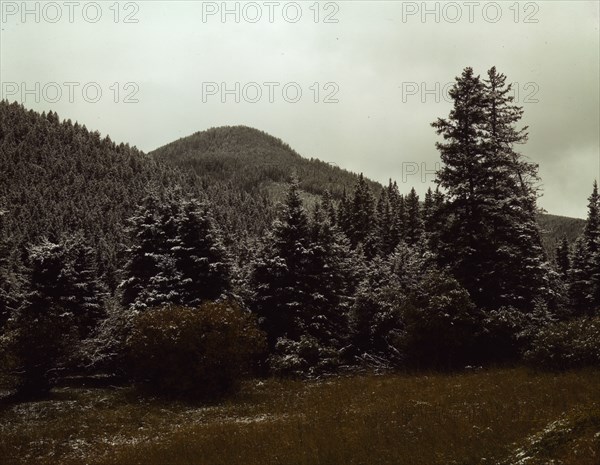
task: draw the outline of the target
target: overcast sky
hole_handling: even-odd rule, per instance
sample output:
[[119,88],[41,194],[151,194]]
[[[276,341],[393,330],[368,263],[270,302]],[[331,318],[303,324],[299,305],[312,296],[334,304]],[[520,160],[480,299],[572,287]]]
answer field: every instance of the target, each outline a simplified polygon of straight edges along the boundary
[[24,13],[21,2],[1,2],[0,71],[3,98],[22,101],[28,109],[57,111],[61,117],[77,120],[119,142],[124,140],[148,152],[173,140],[213,126],[241,124],[256,127],[284,140],[305,157],[316,157],[383,182],[394,177],[404,192],[414,185],[421,195],[432,182],[439,156],[434,146],[437,137],[430,123],[451,110],[442,89],[468,65],[483,76],[494,64],[518,90],[517,99],[525,110],[524,124],[530,125],[530,140],[520,151],[539,164],[544,194],[539,204],[551,213],[584,218],[593,180],[600,177],[599,103],[599,1],[491,2],[272,2],[210,2],[190,1],[102,2],[28,2]]

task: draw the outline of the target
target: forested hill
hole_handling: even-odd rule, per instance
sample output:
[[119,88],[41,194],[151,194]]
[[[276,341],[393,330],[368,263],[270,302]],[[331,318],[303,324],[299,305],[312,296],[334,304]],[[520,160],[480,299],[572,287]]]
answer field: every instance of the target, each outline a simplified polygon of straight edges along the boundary
[[[322,196],[326,190],[330,191],[333,197],[339,199],[344,189],[351,195],[353,187],[357,180],[356,174],[316,159],[303,158],[287,144],[263,131],[243,126],[226,126],[199,132],[166,145],[150,153],[151,156],[184,170],[193,172],[202,179],[204,185],[210,185],[216,182],[227,183],[254,194],[260,192],[267,195],[274,201],[280,201],[285,191],[281,184],[285,183],[292,172],[296,172],[299,178],[301,188],[305,193],[305,200],[310,200],[310,196]],[[544,244],[550,256],[553,256],[556,243],[564,234],[571,243],[582,233],[585,220],[548,214],[539,214],[538,219]],[[383,186],[375,181],[366,180],[376,196]]]
[[82,232],[89,243],[95,247],[102,262],[114,262],[117,246],[123,240],[123,225],[151,185],[162,186],[175,183],[178,176],[174,169],[158,165],[153,159],[127,144],[116,144],[107,137],[102,138],[99,133],[87,130],[85,126],[66,120],[60,121],[55,113],[42,114],[25,110],[22,105],[1,101],[0,109],[0,209],[4,210],[3,220],[14,244],[23,245],[36,242],[43,236],[53,239],[67,233]]
[[555,250],[556,242],[565,236],[570,243],[573,243],[580,235],[584,228],[586,221],[579,218],[573,218],[549,214],[539,214],[537,220],[540,228],[545,249],[548,251],[549,254],[553,259]]
[[82,234],[87,242],[95,248],[100,267],[109,282],[114,285],[114,274],[121,264],[119,255],[127,242],[126,224],[143,198],[151,191],[161,195],[173,188],[181,189],[184,194],[209,199],[213,205],[214,214],[230,242],[234,240],[234,233],[255,233],[273,220],[273,209],[268,198],[258,195],[251,195],[216,182],[203,185],[196,176],[160,162],[127,144],[114,142],[98,133],[70,120],[60,120],[56,113],[41,114],[24,108],[21,104],[0,101],[0,209],[7,234],[16,251],[45,237],[54,240],[69,234]]
[[[147,155],[127,144],[115,142],[70,120],[60,120],[56,113],[41,114],[25,109],[22,105],[1,101],[0,107],[0,210],[6,211],[3,220],[15,242],[22,244],[35,242],[42,236],[53,238],[66,233],[81,232],[95,248],[104,268],[113,269],[118,266],[118,254],[127,239],[124,226],[140,201],[151,190],[162,192],[178,185],[186,194],[206,197],[212,202],[214,214],[225,233],[226,242],[231,246],[260,235],[276,216],[276,203],[281,197],[291,173],[296,172],[306,198],[317,198],[328,189],[338,199],[345,187],[351,196],[358,176],[324,162],[303,158],[282,141],[258,130],[242,126],[215,128],[175,141]],[[541,218],[546,244],[553,247],[555,238],[565,233],[571,240],[579,234],[583,224],[581,220],[546,215]],[[368,180],[372,192],[377,196],[381,185]]]
[[[226,126],[199,132],[166,145],[149,153],[159,160],[168,162],[187,171],[192,171],[207,183],[220,182],[228,182],[248,192],[266,191],[276,195],[280,192],[276,185],[289,181],[290,176],[293,172],[298,176],[302,190],[311,195],[323,195],[328,189],[334,198],[340,198],[345,187],[350,193],[359,178],[356,174],[316,159],[303,158],[288,145],[279,139],[259,130],[244,126]],[[367,180],[373,192],[379,192],[382,186],[375,182]]]

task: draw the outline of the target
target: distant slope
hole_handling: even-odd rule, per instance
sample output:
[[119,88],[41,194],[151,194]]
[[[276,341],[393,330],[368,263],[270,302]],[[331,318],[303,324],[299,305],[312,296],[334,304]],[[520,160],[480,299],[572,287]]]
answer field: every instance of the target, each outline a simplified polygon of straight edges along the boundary
[[[41,114],[25,109],[22,105],[0,101],[0,210],[9,211],[3,218],[13,239],[19,244],[34,242],[43,236],[54,237],[81,231],[97,249],[99,260],[104,267],[115,269],[119,263],[119,254],[127,240],[126,219],[132,215],[137,205],[150,189],[162,192],[178,185],[184,193],[208,198],[212,203],[215,217],[225,232],[228,245],[232,246],[234,254],[247,251],[246,241],[261,236],[277,214],[276,204],[285,194],[287,182],[294,171],[299,176],[304,199],[308,205],[315,202],[328,189],[338,199],[345,188],[351,193],[358,175],[320,161],[303,158],[282,141],[259,130],[241,126],[209,129],[171,143],[147,155],[126,144],[117,144],[95,132],[69,120],[61,121],[55,113]],[[556,239],[565,234],[571,241],[579,234],[584,224],[582,220],[542,214],[539,221],[544,231],[544,243],[552,255]],[[376,196],[382,185],[369,181]]]
[[582,232],[586,222],[585,220],[581,219],[548,214],[540,214],[537,219],[541,230],[543,243],[548,255],[552,258],[554,257],[555,249],[558,241],[565,235],[569,243],[573,243]]
[[[351,192],[358,175],[319,160],[303,158],[288,145],[279,139],[259,130],[243,126],[229,126],[209,129],[175,141],[149,153],[157,159],[187,171],[192,171],[204,180],[203,184],[210,184],[216,181],[231,183],[247,192],[261,192],[274,201],[280,200],[285,190],[281,185],[289,179],[293,171],[299,176],[301,188],[305,191],[305,198],[310,204],[328,189],[334,197],[339,198],[344,188]],[[585,221],[580,219],[544,214],[538,215],[544,246],[552,259],[556,242],[565,234],[570,242],[574,241],[582,231]],[[368,181],[376,196],[382,186],[374,181]]]
[[[244,126],[228,126],[208,129],[178,140],[150,152],[157,160],[168,162],[186,171],[192,171],[208,183],[218,181],[231,183],[247,192],[268,191],[279,192],[271,187],[272,183],[288,182],[293,172],[299,177],[301,189],[310,194],[323,195],[327,189],[338,199],[345,188],[351,190],[357,180],[356,174],[316,159],[303,158],[288,145],[280,140],[262,131]],[[380,184],[369,181],[372,188],[377,191],[381,188]]]

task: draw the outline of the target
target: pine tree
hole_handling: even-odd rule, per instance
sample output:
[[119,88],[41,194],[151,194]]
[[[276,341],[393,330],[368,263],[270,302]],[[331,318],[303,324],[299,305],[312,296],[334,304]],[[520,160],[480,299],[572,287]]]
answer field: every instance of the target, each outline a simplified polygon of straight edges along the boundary
[[470,293],[477,306],[487,308],[497,308],[502,305],[512,305],[524,310],[532,310],[536,298],[549,291],[548,286],[547,266],[535,217],[537,193],[534,184],[537,179],[537,167],[525,161],[512,147],[526,140],[525,128],[518,130],[514,127],[522,116],[522,109],[512,104],[509,86],[505,86],[505,77],[492,68],[485,83],[467,67],[450,92],[454,105],[448,120],[440,119],[432,124],[447,142],[437,144],[443,163],[436,182],[446,191],[448,201],[444,208],[447,221],[442,236],[439,250],[441,263],[449,265],[455,276]]
[[16,250],[15,246],[9,239],[6,234],[3,217],[7,212],[0,210],[0,332],[2,332],[10,317],[24,300],[23,287],[23,270],[20,262],[15,258]]
[[369,187],[361,173],[355,187],[353,200],[351,204],[350,225],[349,224],[351,245],[355,248],[360,242],[365,248],[367,244],[372,245],[371,243],[374,223],[373,220],[375,216],[375,203]]
[[494,269],[485,278],[491,285],[491,294],[498,293],[511,304],[524,309],[533,309],[533,301],[537,298],[548,298],[552,292],[548,287],[550,278],[536,218],[537,183],[539,179],[536,165],[528,161],[513,148],[517,144],[524,144],[527,140],[527,126],[518,130],[516,126],[523,116],[523,108],[513,104],[514,97],[511,93],[511,85],[506,83],[506,77],[493,67],[488,72],[488,78],[485,82],[485,108],[486,118],[484,143],[485,147],[484,168],[489,177],[483,184],[484,208],[487,224],[491,226],[490,242],[489,247],[485,252],[493,263],[503,263],[504,273],[499,273]]
[[421,217],[421,210],[419,201],[419,197],[416,193],[415,189],[412,187],[410,192],[406,198],[406,221],[404,238],[407,244],[414,245],[421,240],[423,232],[423,221]]
[[398,245],[400,243],[403,232],[404,224],[404,206],[403,199],[399,192],[397,184],[394,180],[393,184],[390,178],[387,189],[387,195],[390,207],[389,244],[389,249],[391,253]]
[[433,219],[434,211],[434,205],[433,192],[430,186],[427,190],[424,198],[422,215],[423,217],[423,224],[425,232],[430,232],[432,228]]
[[350,202],[347,195],[345,186],[344,186],[342,194],[340,201],[338,205],[338,209],[336,214],[337,224],[339,228],[346,236],[346,237],[350,238],[351,212],[351,207]]
[[95,260],[95,254],[92,248],[86,244],[82,235],[77,235],[67,242],[69,256],[72,266],[73,277],[71,282],[72,306],[70,310],[74,317],[74,322],[80,338],[88,337],[106,315],[104,300],[108,294],[107,290],[100,280]]
[[22,396],[33,396],[43,394],[49,390],[52,384],[53,376],[52,371],[58,368],[70,345],[79,337],[86,336],[103,314],[100,300],[101,292],[93,267],[87,260],[90,255],[90,250],[82,244],[80,239],[76,237],[54,242],[44,239],[40,244],[29,248],[28,265],[28,292],[25,304],[17,313],[13,323],[13,353],[19,365],[20,378],[19,391]]
[[315,340],[323,353],[329,354],[327,364],[319,359],[318,363],[323,369],[331,368],[339,361],[340,351],[347,340],[348,332],[348,313],[357,283],[359,274],[356,265],[357,257],[351,251],[349,242],[327,218],[326,213],[317,205],[310,223],[311,241],[310,247],[311,251],[306,272],[308,287],[311,291],[299,316],[298,326],[303,328],[302,332]]
[[210,215],[208,205],[199,203],[196,199],[183,201],[175,220],[176,228],[174,232],[175,237],[168,239],[170,246],[169,252],[173,257],[178,280],[175,284],[179,304],[191,307],[199,306],[204,300],[214,300],[223,294],[230,286],[230,264],[219,233]]
[[585,246],[585,269],[586,279],[590,282],[590,286],[588,298],[591,307],[600,307],[600,198],[597,181],[595,180],[593,185],[593,189],[588,201],[588,214],[586,223],[583,233],[583,238]]
[[129,231],[131,236],[132,244],[126,251],[127,261],[123,269],[124,279],[120,286],[122,291],[121,298],[122,304],[127,307],[133,306],[138,309],[143,309],[171,302],[175,302],[179,299],[174,293],[173,283],[177,281],[174,262],[168,253],[169,246],[168,239],[174,237],[174,216],[177,212],[165,204],[157,194],[151,194],[146,197],[135,215],[129,221],[131,225]]
[[476,303],[483,302],[481,277],[484,264],[481,261],[482,252],[481,247],[484,242],[484,229],[482,216],[480,187],[486,176],[482,167],[483,147],[482,137],[485,120],[484,103],[485,99],[484,86],[479,77],[475,76],[471,68],[466,68],[449,92],[454,104],[448,119],[439,119],[432,125],[438,134],[444,137],[445,143],[437,142],[436,146],[440,153],[443,166],[438,172],[436,181],[447,193],[449,218],[441,239],[443,243],[440,249],[440,260],[443,265],[449,265],[454,275],[472,295]]
[[557,245],[555,254],[556,258],[556,265],[557,269],[563,278],[567,278],[570,267],[570,260],[569,253],[570,255],[569,244],[567,238],[564,234],[559,244]]
[[378,240],[377,249],[380,254],[387,255],[391,253],[395,246],[393,226],[393,221],[390,202],[388,195],[388,190],[382,188],[377,204],[376,227],[375,233]]
[[293,180],[287,196],[282,217],[276,222],[252,268],[249,284],[253,291],[251,307],[258,315],[262,326],[267,333],[272,355],[270,360],[271,368],[277,373],[312,374],[333,370],[341,361],[341,350],[347,341],[348,311],[360,273],[356,269],[357,258],[351,250],[349,241],[330,220],[322,205],[317,204],[310,220],[303,207],[298,192],[297,180]]
[[439,248],[441,233],[446,224],[445,212],[444,208],[445,202],[444,196],[437,186],[433,192],[429,212],[426,217],[424,223],[424,228],[426,235],[426,242],[430,251],[437,255]]
[[308,301],[311,290],[306,278],[307,269],[310,259],[311,250],[309,220],[298,191],[298,180],[293,178],[287,194],[281,218],[276,220],[258,256],[253,263],[250,280],[250,286],[254,292],[251,307],[258,316],[260,324],[267,334],[269,345],[272,350],[278,338],[299,339],[301,330],[297,325],[304,303]]
[[590,309],[590,292],[591,284],[587,270],[587,251],[584,237],[581,237],[576,240],[570,260],[571,264],[568,277],[568,289],[569,297],[573,310],[576,315],[583,315],[589,313]]
[[583,234],[586,250],[590,260],[593,255],[597,253],[600,248],[600,196],[598,192],[598,185],[596,179],[593,184],[593,189],[588,201],[588,214],[586,223],[584,229]]
[[329,190],[326,190],[323,196],[322,208],[326,215],[329,222],[333,225],[337,225],[337,214],[333,199]]

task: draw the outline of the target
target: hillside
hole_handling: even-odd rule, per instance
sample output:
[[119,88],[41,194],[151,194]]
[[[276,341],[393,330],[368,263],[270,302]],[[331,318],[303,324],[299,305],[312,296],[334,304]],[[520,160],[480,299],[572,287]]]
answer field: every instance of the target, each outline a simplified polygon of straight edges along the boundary
[[[227,182],[248,192],[268,191],[276,195],[280,189],[273,189],[272,184],[287,182],[292,173],[296,173],[300,181],[300,187],[307,193],[314,195],[323,195],[328,189],[335,198],[340,197],[344,189],[352,189],[358,178],[356,174],[316,159],[303,158],[288,145],[279,139],[259,130],[243,126],[229,126],[209,129],[178,140],[150,152],[157,160],[170,163],[186,171],[192,171],[206,183]],[[368,181],[373,190],[378,191],[382,185],[372,181]]]
[[540,214],[537,219],[541,230],[544,246],[550,257],[554,257],[555,249],[558,241],[565,235],[570,243],[573,243],[582,232],[586,222],[582,219],[561,216],[549,214]]
[[[356,174],[316,159],[303,158],[288,145],[280,140],[262,131],[244,126],[212,128],[178,140],[150,152],[157,160],[170,164],[187,172],[192,172],[201,178],[203,185],[210,185],[216,182],[224,182],[250,193],[262,193],[275,202],[280,201],[285,190],[284,184],[294,171],[298,176],[304,193],[304,199],[309,204],[329,190],[335,198],[339,199],[344,189],[350,192],[357,180]],[[554,249],[557,241],[565,234],[570,242],[574,241],[584,228],[585,220],[541,213],[538,218],[544,245],[550,257],[554,257]],[[383,186],[375,181],[367,180],[372,190],[376,195]]]
[[[60,119],[55,113],[41,114],[2,100],[0,110],[0,207],[8,212],[4,218],[13,240],[20,244],[34,242],[43,236],[51,237],[81,231],[96,248],[101,265],[109,276],[118,268],[119,256],[127,239],[124,226],[140,201],[150,190],[161,192],[177,186],[185,193],[208,198],[214,205],[214,214],[225,234],[228,245],[235,248],[248,239],[260,236],[276,216],[276,207],[293,172],[299,177],[304,199],[309,206],[328,189],[338,199],[344,190],[352,191],[358,175],[318,160],[303,158],[284,142],[259,130],[241,126],[209,129],[178,140],[156,150],[147,155],[125,143],[116,143],[83,125]],[[555,239],[565,234],[571,241],[578,235],[584,224],[583,220],[541,214],[540,223],[544,232],[544,243],[552,256]],[[373,192],[377,193],[382,185],[368,180]]]

